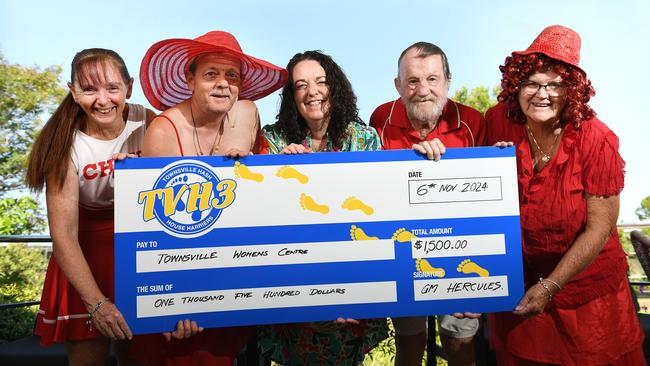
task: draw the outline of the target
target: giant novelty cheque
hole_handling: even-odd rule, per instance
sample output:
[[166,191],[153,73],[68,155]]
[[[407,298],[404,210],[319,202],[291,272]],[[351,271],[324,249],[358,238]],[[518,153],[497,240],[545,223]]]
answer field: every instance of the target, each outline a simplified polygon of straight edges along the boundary
[[514,148],[475,148],[449,149],[439,162],[431,161],[411,151],[352,152],[251,156],[236,161],[222,157],[128,159],[115,164],[115,301],[135,334],[170,331],[179,319],[191,319],[206,327],[213,327],[358,318],[444,314],[455,312],[488,312],[513,310],[523,294],[523,283],[515,152]]

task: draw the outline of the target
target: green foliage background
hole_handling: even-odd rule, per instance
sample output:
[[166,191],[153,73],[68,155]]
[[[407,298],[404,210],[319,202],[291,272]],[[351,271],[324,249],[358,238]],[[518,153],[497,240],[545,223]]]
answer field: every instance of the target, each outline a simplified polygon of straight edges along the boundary
[[463,86],[455,92],[451,99],[460,103],[470,106],[475,109],[479,110],[483,114],[485,114],[487,110],[496,104],[497,102],[496,98],[501,91],[500,87],[493,87],[491,90],[487,87],[483,86],[479,86],[472,89]]
[[[45,228],[45,218],[37,200],[26,194],[23,180],[27,155],[34,139],[43,122],[41,117],[49,115],[65,94],[65,89],[58,85],[62,67],[56,66],[44,69],[10,64],[0,55],[0,235],[15,235],[41,233]],[[12,303],[39,300],[46,266],[46,259],[42,251],[20,244],[0,247],[0,303]],[[0,343],[28,336],[32,332],[36,307],[0,310]]]
[[[0,248],[0,303],[13,303],[39,300],[45,274],[46,260],[42,251],[27,246],[23,244],[12,244]],[[33,306],[0,310],[0,343],[2,343],[31,335],[34,324],[34,319],[37,308]]]
[[22,181],[27,154],[36,134],[42,123],[42,116],[50,114],[65,94],[65,89],[59,85],[59,79],[61,72],[61,66],[55,66],[44,69],[9,64],[0,53],[0,141],[4,141],[0,146],[0,196],[5,192],[24,187]]
[[637,208],[635,212],[639,219],[642,220],[650,220],[650,196],[646,197],[642,200],[639,208]]
[[16,198],[6,198],[0,199],[0,212],[3,212],[0,216],[0,235],[10,235],[31,234],[41,232],[45,229],[46,223],[41,210],[37,202],[32,197],[26,196]]

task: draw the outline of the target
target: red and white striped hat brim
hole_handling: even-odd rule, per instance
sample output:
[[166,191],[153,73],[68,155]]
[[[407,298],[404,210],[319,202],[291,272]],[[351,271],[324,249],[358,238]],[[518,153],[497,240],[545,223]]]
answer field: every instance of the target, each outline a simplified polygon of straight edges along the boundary
[[191,92],[187,85],[186,74],[189,62],[198,55],[208,53],[225,53],[240,59],[242,80],[239,92],[239,99],[256,100],[268,95],[283,86],[287,80],[287,71],[266,61],[244,54],[234,36],[226,32],[220,31],[212,31],[194,39],[169,39],[158,42],[149,48],[142,61],[140,69],[140,79],[144,94],[152,106],[159,110],[164,110],[190,98]]

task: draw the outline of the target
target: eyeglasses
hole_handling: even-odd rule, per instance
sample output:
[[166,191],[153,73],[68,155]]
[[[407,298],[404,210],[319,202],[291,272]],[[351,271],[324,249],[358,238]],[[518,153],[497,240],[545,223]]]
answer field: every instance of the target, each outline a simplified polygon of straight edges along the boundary
[[549,96],[558,96],[566,87],[566,85],[560,82],[553,82],[546,84],[542,84],[532,81],[526,81],[521,83],[520,87],[522,92],[527,95],[535,95],[543,87]]

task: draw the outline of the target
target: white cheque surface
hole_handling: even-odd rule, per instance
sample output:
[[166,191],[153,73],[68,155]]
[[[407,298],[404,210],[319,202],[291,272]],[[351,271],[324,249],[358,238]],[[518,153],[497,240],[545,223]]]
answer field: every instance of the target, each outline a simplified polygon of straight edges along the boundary
[[484,298],[502,296],[508,296],[508,280],[507,276],[492,276],[490,277],[466,278],[454,278],[430,280],[420,280],[414,281],[414,293],[415,301],[440,300],[478,298]]
[[137,316],[141,318],[169,315],[244,310],[251,309],[284,308],[311,306],[350,304],[397,302],[396,281],[383,281],[382,282],[348,283],[290,286],[204,291],[137,296]]
[[410,203],[418,204],[427,203],[460,202],[485,201],[495,201],[503,199],[503,188],[501,182],[501,177],[472,177],[470,178],[424,179],[412,180],[409,181],[409,197]]
[[394,243],[393,239],[382,239],[380,240],[349,241],[283,244],[239,246],[205,247],[163,250],[156,250],[140,251],[136,253],[136,269],[137,273],[214,268],[245,267],[252,266],[343,262],[350,261],[395,260]]
[[412,258],[435,258],[465,256],[477,256],[505,254],[506,250],[505,245],[505,236],[502,234],[491,234],[487,235],[451,236],[420,238],[411,239],[412,247]]

